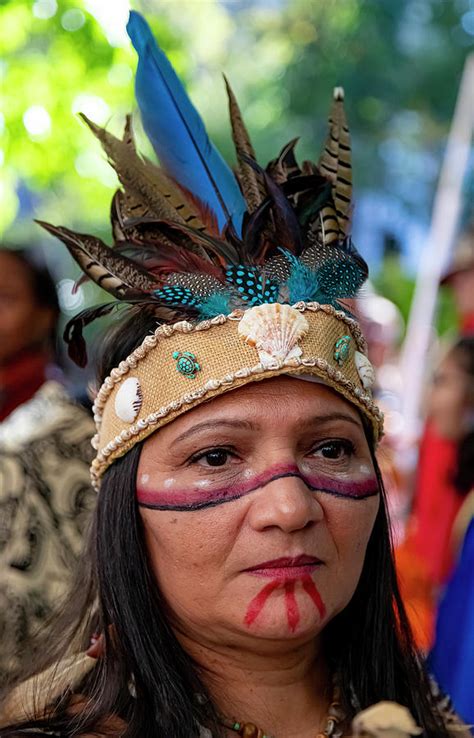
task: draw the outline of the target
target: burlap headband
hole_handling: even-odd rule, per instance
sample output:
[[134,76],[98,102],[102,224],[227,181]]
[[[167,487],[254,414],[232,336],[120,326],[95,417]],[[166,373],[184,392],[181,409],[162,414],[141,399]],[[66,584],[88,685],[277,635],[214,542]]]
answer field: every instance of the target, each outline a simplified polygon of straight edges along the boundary
[[366,355],[366,344],[357,322],[331,306],[314,303],[298,303],[293,306],[273,302],[194,324],[185,321],[161,326],[106,378],[93,405],[98,432],[92,443],[98,452],[91,469],[93,484],[98,489],[100,477],[114,460],[122,456],[136,444],[181,414],[212,398],[249,383],[282,374],[309,374],[320,378],[351,402],[368,418],[373,428],[375,441],[381,437],[383,425],[382,414],[372,400],[373,369]]

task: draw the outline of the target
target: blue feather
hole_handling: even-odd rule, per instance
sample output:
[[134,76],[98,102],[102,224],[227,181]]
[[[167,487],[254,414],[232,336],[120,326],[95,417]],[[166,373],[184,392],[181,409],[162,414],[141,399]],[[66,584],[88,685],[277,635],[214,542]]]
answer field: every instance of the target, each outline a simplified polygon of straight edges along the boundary
[[245,202],[233,173],[209,139],[202,120],[190,100],[169,61],[157,44],[145,19],[137,12],[131,11],[127,27],[127,31],[139,57],[136,78],[136,96],[145,130],[162,165],[175,180],[209,206],[216,216],[218,224],[222,230],[230,219],[237,233],[241,234],[242,218],[246,208]]
[[291,253],[288,250],[279,248],[291,265],[291,272],[285,286],[288,291],[289,298],[289,302],[293,304],[300,301],[309,302],[314,301],[323,303],[325,302],[316,272],[307,266]]
[[163,302],[164,302],[176,307],[180,307],[184,306],[193,307],[197,304],[198,299],[190,289],[177,285],[166,285],[160,289],[154,292],[155,297]]
[[199,312],[199,317],[202,319],[209,319],[222,314],[227,315],[233,311],[230,305],[230,301],[232,296],[229,292],[217,292],[203,299],[196,305]]

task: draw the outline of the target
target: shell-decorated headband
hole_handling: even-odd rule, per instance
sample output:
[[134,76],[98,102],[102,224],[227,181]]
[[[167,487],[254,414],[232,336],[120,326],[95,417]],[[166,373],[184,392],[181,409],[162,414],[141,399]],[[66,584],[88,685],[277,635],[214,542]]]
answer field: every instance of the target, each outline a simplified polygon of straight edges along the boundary
[[160,168],[136,152],[129,116],[121,139],[82,116],[103,147],[122,184],[113,197],[111,216],[114,245],[109,247],[98,238],[41,222],[50,233],[60,237],[85,274],[116,299],[82,311],[66,325],[65,336],[71,357],[82,367],[88,361],[82,331],[87,324],[121,306],[142,308],[156,318],[156,330],[106,378],[95,400],[94,411],[98,431],[93,441],[98,454],[91,467],[94,486],[112,462],[163,425],[202,402],[243,385],[281,374],[313,376],[331,386],[357,407],[370,424],[376,441],[382,433],[382,415],[372,399],[374,376],[361,330],[344,301],[354,299],[368,276],[368,267],[354,246],[349,235],[352,190],[350,136],[345,117],[342,88],[336,88],[329,120],[329,134],[318,162],[296,162],[294,139],[264,168],[259,166],[235,96],[226,80],[237,165],[235,175],[210,141],[201,119],[143,17],[132,10],[127,29],[139,56],[136,78],[136,94],[144,128],[159,159]]

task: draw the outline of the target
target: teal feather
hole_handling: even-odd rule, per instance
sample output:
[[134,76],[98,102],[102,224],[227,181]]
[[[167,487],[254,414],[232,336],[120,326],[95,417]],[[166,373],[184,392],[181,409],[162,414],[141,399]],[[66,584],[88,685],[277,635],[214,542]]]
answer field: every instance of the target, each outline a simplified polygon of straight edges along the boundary
[[195,307],[198,301],[198,299],[194,293],[188,288],[177,285],[164,285],[161,289],[154,292],[155,297],[162,302],[172,306],[179,307],[186,306],[191,307]]
[[204,320],[213,318],[218,315],[227,315],[232,312],[231,302],[233,295],[229,292],[219,291],[202,300],[196,305],[200,318]]
[[275,302],[278,300],[279,290],[279,285],[271,280],[265,278],[261,271],[258,267],[240,264],[228,267],[226,271],[226,281],[235,288],[242,300],[252,305]]
[[322,290],[327,297],[334,300],[354,298],[366,280],[366,273],[359,263],[353,259],[347,258],[343,260],[336,257],[327,261],[318,268],[317,272],[318,280]]
[[291,304],[302,301],[309,302],[314,301],[321,302],[323,297],[321,291],[318,278],[316,272],[303,263],[296,257],[286,250],[280,249],[290,263],[291,267],[290,275],[285,284],[285,287],[288,293],[288,299]]

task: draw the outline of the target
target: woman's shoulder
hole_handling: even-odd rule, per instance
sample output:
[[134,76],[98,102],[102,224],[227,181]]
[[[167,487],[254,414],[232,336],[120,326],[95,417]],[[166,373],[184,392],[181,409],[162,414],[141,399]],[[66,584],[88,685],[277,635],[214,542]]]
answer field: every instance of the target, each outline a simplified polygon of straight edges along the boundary
[[[68,657],[38,674],[21,683],[11,691],[0,707],[0,735],[9,738],[52,736],[59,738],[69,738],[73,735],[77,738],[118,738],[125,733],[126,723],[120,718],[113,714],[101,719],[91,728],[85,727],[83,732],[78,732],[78,718],[90,712],[90,698],[81,692],[81,686],[97,663],[97,659],[85,653]],[[67,724],[70,720],[71,730],[57,729],[58,703],[62,705],[61,723]],[[21,730],[14,727],[10,733],[6,726],[20,726]],[[63,702],[65,694],[68,700]],[[41,727],[32,727],[40,723]]]
[[55,703],[64,694],[74,692],[76,688],[97,663],[95,659],[86,654],[74,654],[51,666],[44,671],[25,680],[14,687],[6,696],[0,706],[0,726],[41,719],[47,715],[49,706]]

